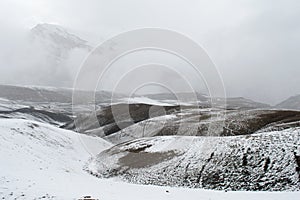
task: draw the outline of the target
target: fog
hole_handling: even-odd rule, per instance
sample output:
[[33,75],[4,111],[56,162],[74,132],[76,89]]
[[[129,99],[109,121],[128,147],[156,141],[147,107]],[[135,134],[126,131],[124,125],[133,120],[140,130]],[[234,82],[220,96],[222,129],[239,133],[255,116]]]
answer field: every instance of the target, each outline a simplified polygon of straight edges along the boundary
[[[246,1],[220,0],[167,0],[163,1],[157,0],[148,1],[144,0],[111,1],[97,0],[76,1],[72,0],[1,0],[0,5],[0,21],[1,25],[0,40],[0,84],[39,85],[61,87],[72,87],[76,75],[88,52],[80,49],[75,49],[69,52],[65,59],[56,63],[46,62],[49,56],[43,46],[30,40],[30,29],[39,23],[49,23],[57,24],[89,42],[93,47],[118,33],[144,27],[158,27],[177,31],[191,38],[203,47],[216,65],[224,81],[227,96],[241,96],[258,101],[275,104],[295,94],[300,94],[300,56],[300,1],[296,0],[250,0]],[[139,80],[144,76],[140,73]],[[163,72],[159,77],[164,78]],[[182,64],[181,68],[188,67]],[[177,66],[180,64],[172,62]]]

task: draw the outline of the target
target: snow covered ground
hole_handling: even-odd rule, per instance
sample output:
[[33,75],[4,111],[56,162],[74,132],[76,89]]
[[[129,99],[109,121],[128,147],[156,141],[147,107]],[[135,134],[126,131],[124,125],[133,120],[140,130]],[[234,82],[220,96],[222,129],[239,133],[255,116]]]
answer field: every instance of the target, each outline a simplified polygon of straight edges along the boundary
[[267,132],[249,135],[220,137],[165,136],[158,136],[138,139],[119,144],[97,155],[89,164],[88,169],[91,173],[101,177],[109,178],[114,177],[121,178],[131,183],[146,184],[151,184],[163,186],[178,186],[182,187],[237,191],[245,190],[250,191],[299,191],[300,187],[299,180],[299,170],[298,156],[300,152],[299,140],[300,134],[299,129],[288,129],[281,131]]
[[120,99],[117,103],[121,103],[134,104],[140,103],[153,105],[164,106],[184,105],[186,106],[197,105],[197,102],[191,102],[189,103],[185,101],[185,102],[178,100],[160,100],[152,99],[147,97],[141,96],[137,97],[127,98]]
[[[177,188],[150,186],[135,185],[121,182],[113,179],[100,179],[92,176],[82,170],[83,167],[91,156],[111,146],[111,145],[102,139],[94,137],[84,136],[74,132],[57,128],[53,126],[27,120],[15,119],[0,119],[0,199],[59,199],[63,200],[76,199],[85,195],[90,195],[101,200],[136,200],[147,199],[151,200],[155,199],[160,200],[204,199],[211,200],[258,199],[270,200],[283,199],[298,199],[300,192],[221,192],[198,189]],[[89,153],[83,144],[89,144]]]

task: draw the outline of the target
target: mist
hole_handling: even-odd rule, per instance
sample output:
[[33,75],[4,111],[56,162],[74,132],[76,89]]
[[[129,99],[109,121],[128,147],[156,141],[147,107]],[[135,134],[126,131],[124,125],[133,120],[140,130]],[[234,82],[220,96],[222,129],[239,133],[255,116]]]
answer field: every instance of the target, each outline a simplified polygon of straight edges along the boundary
[[[49,62],[48,53],[41,44],[32,42],[30,38],[30,29],[40,23],[58,24],[79,37],[88,41],[92,48],[114,35],[137,28],[156,27],[174,30],[191,38],[204,48],[219,70],[224,82],[227,96],[240,96],[271,104],[275,104],[295,94],[300,94],[300,60],[299,56],[300,48],[300,2],[296,0],[274,1],[262,1],[258,0],[246,1],[211,1],[207,0],[193,1],[175,1],[171,0],[163,1],[105,1],[90,0],[86,1],[56,0],[47,0],[43,1],[33,0],[24,1],[18,0],[2,0],[0,4],[0,21],[1,25],[0,40],[0,84],[36,85],[60,87],[72,87],[78,70],[89,52],[83,49],[75,48],[69,51],[64,60],[53,63]],[[182,70],[189,67],[176,59],[167,58],[170,64]],[[174,88],[180,88],[181,83],[175,84],[178,77],[174,75],[168,77]],[[105,87],[108,90],[118,74],[112,73],[116,77],[105,77],[108,81]],[[204,92],[203,82],[197,83],[195,78],[191,77],[191,82],[195,85],[201,85],[196,89]],[[142,72],[138,76],[137,82],[150,75]],[[158,79],[164,79],[166,75],[163,70],[157,75]],[[121,86],[120,90],[127,90]]]

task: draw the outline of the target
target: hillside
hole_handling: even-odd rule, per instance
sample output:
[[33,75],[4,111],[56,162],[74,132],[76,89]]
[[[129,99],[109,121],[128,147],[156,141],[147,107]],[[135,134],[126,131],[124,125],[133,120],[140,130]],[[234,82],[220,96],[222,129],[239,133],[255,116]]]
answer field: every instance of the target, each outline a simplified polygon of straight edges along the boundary
[[[74,107],[69,101],[71,90],[65,89],[33,87],[3,86],[0,101],[1,160],[2,163],[9,163],[0,169],[3,174],[0,180],[4,186],[0,191],[3,198],[31,199],[44,197],[50,199],[68,199],[94,193],[98,198],[103,191],[98,189],[108,183],[125,187],[132,187],[125,183],[117,183],[113,180],[102,178],[111,178],[134,183],[165,186],[159,189],[165,195],[159,196],[166,199],[164,188],[178,186],[182,187],[234,191],[240,190],[259,191],[297,191],[299,187],[299,141],[300,111],[270,109],[261,107],[254,102],[240,98],[227,99],[233,107],[209,106],[203,99],[198,102],[178,102],[174,99],[167,100],[163,94],[160,99],[138,96],[131,99],[120,95],[115,102],[103,101],[96,105],[96,112],[90,115],[89,105],[79,104]],[[68,180],[73,179],[80,183],[71,184],[79,190],[69,195],[50,185],[58,181],[65,185],[61,178]],[[111,93],[97,92],[102,99],[109,99]],[[197,190],[195,198],[203,192],[207,195],[207,191]],[[187,189],[173,189],[175,194],[182,190],[191,192]],[[151,192],[156,187],[150,186],[145,192]],[[26,189],[27,186],[42,193],[35,193],[30,189]],[[104,194],[109,195],[114,191],[110,189]],[[72,109],[76,109],[77,116],[73,115]],[[53,177],[49,179],[42,179],[38,177]],[[85,187],[81,184],[89,182]]]
[[90,173],[98,177],[117,177],[132,183],[151,185],[170,186],[176,186],[220,190],[279,191],[300,191],[300,150],[299,146],[300,128],[274,132],[267,132],[256,134],[243,136],[219,137],[201,137],[169,136],[145,138],[134,140],[117,145],[101,153],[91,161],[87,168]]
[[300,110],[300,95],[295,95],[297,96],[293,96],[282,102],[276,105],[276,108],[284,109],[299,110]]
[[[90,156],[110,146],[111,145],[98,138],[80,135],[74,132],[61,129],[33,121],[12,119],[0,119],[0,164],[0,199],[7,199],[25,200],[30,199],[44,199],[48,200],[77,199],[83,196],[90,195],[98,199],[147,200],[162,200],[167,199],[180,200],[188,196],[190,200],[197,200],[200,198],[208,198],[212,200],[237,200],[242,198],[246,200],[255,200],[263,197],[265,200],[274,200],[287,199],[294,200],[298,199],[299,192],[286,192],[280,193],[258,192],[219,192],[207,190],[197,190],[185,188],[179,188],[148,186],[136,185],[120,182],[114,179],[98,179],[83,171],[83,167],[87,162]],[[82,139],[89,144],[90,153],[86,150],[82,144]]]

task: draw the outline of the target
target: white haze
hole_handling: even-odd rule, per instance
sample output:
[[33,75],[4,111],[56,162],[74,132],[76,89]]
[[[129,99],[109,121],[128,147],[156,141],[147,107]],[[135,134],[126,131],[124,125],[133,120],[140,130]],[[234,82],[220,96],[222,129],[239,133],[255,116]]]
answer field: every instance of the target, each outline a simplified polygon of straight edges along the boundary
[[29,29],[39,23],[54,23],[65,27],[73,33],[95,45],[114,35],[124,31],[145,27],[159,27],[174,30],[189,36],[205,48],[207,52],[218,67],[224,80],[227,96],[241,96],[268,103],[275,104],[293,95],[300,93],[300,59],[299,55],[300,49],[300,1],[296,0],[243,0],[239,1],[227,0],[167,0],[163,1],[157,0],[148,1],[144,0],[129,0],[125,1],[115,0],[106,1],[102,0],[81,0],[77,1],[71,0],[1,0],[0,5],[0,23],[1,27],[0,38],[0,84],[19,84],[69,87],[73,85],[74,78],[87,52],[76,49],[70,52],[68,59],[59,66],[51,66],[45,62],[45,54],[44,49],[27,43]]

